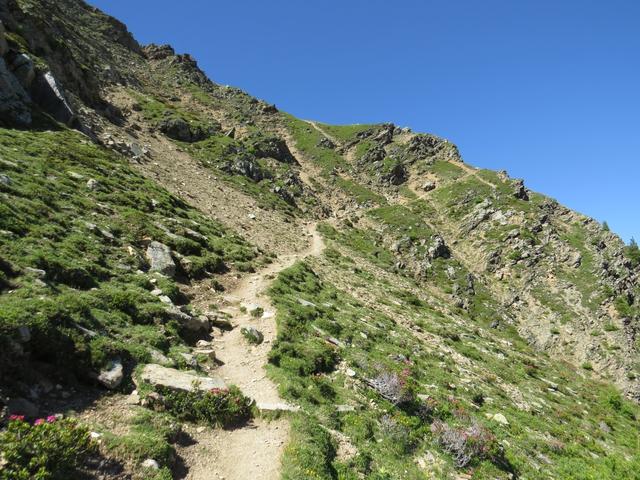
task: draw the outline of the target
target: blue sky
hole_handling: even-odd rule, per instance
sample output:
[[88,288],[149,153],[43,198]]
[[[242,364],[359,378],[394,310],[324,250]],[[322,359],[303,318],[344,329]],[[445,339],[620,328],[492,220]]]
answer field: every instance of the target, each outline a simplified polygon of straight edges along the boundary
[[378,0],[329,0],[310,2],[295,0],[174,1],[164,0],[89,0],[94,5],[124,21],[140,42],[171,43],[179,53],[191,53],[215,82],[235,85],[302,118],[338,124],[390,122],[446,137],[458,145],[466,161],[475,166],[507,170],[512,176],[524,178],[526,185],[599,220],[604,220],[626,240],[640,237],[638,189],[640,169],[640,2],[633,0],[400,0],[393,2]]

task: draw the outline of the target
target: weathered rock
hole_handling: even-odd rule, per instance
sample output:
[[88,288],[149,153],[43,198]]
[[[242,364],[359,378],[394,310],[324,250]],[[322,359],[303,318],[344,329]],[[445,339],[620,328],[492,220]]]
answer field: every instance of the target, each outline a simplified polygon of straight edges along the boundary
[[257,182],[265,178],[267,175],[256,161],[250,156],[245,154],[241,154],[232,161],[223,166],[223,170],[229,173],[233,173],[241,175],[251,179]]
[[428,192],[434,190],[436,187],[436,183],[432,181],[427,181],[423,184],[422,189],[423,191]]
[[335,143],[330,140],[330,139],[326,137],[322,137],[318,144],[319,147],[330,149],[335,149],[336,147]]
[[10,69],[18,81],[27,92],[29,90],[35,78],[36,73],[34,63],[28,55],[22,53],[17,55],[16,55],[12,62],[11,61]]
[[157,364],[168,367],[172,367],[176,364],[174,361],[166,356],[158,350],[154,349],[150,349],[149,354],[152,361]]
[[507,426],[509,425],[509,423],[505,416],[501,413],[497,413],[493,414],[487,413],[486,416],[490,419],[502,425]]
[[379,145],[375,145],[375,146],[366,151],[362,156],[360,160],[361,163],[372,163],[376,162],[381,161],[387,156],[386,152],[383,146]]
[[68,102],[63,89],[50,71],[42,75],[37,76],[31,90],[33,101],[39,105],[42,109],[51,115],[59,122],[69,125],[75,117],[73,110]]
[[513,194],[515,198],[527,201],[529,200],[527,189],[525,188],[523,180],[516,180],[514,184],[514,189]]
[[260,136],[253,139],[248,142],[248,151],[259,158],[271,158],[284,163],[295,163],[295,158],[291,153],[285,141],[281,138],[273,136]]
[[225,382],[218,378],[197,376],[195,372],[183,371],[165,367],[155,364],[147,364],[142,368],[140,373],[134,381],[138,387],[147,384],[156,387],[163,387],[172,390],[188,392],[195,391],[206,391],[214,389],[226,388]]
[[382,177],[383,181],[388,183],[392,185],[400,185],[406,181],[408,174],[406,169],[404,165],[400,164],[396,164],[391,170],[391,171]]
[[104,386],[109,389],[114,389],[118,387],[121,383],[124,377],[123,367],[121,361],[118,359],[114,359],[116,360],[111,361],[108,366],[99,373],[97,380]]
[[143,48],[143,52],[146,57],[151,60],[161,60],[175,55],[175,51],[171,46],[166,44],[164,45],[149,44]]
[[221,317],[215,314],[209,314],[208,317],[212,326],[218,328],[222,330],[233,330],[233,325],[229,319]]
[[242,335],[252,344],[260,344],[263,342],[264,338],[263,334],[254,327],[250,326],[251,327],[243,327],[241,330]]
[[32,121],[30,105],[31,101],[30,97],[16,78],[8,69],[4,59],[0,57],[0,122],[12,126],[19,126],[24,127],[30,125]]
[[8,45],[6,40],[4,24],[0,20],[0,57],[4,56],[8,51]]
[[433,259],[438,258],[449,258],[450,254],[449,248],[442,237],[438,235],[435,235],[432,240],[430,247],[428,249],[428,253],[429,257]]
[[193,316],[180,310],[179,308],[173,305],[169,305],[166,310],[171,319],[178,321],[186,333],[193,334],[200,334],[207,333],[211,328],[208,317],[202,315],[200,316]]
[[206,139],[211,135],[215,129],[213,125],[209,129],[196,125],[192,125],[182,118],[178,117],[172,117],[161,121],[158,125],[158,129],[168,137],[180,141],[192,143]]
[[172,277],[176,274],[176,265],[171,255],[171,251],[169,247],[157,241],[152,241],[149,245],[146,252],[146,256],[149,261],[151,271],[158,272],[167,276]]
[[89,179],[86,184],[88,189],[92,191],[98,190],[100,186],[100,184],[97,180],[93,179]]

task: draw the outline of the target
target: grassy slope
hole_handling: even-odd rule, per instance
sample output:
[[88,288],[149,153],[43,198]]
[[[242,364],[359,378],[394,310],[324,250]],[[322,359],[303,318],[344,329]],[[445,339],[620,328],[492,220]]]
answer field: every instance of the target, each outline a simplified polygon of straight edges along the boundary
[[[111,358],[119,355],[129,366],[149,359],[149,347],[168,353],[182,345],[178,325],[168,319],[162,303],[150,291],[157,287],[174,300],[185,302],[173,280],[145,273],[144,245],[147,238],[163,242],[192,261],[194,278],[251,261],[256,256],[252,247],[217,223],[203,216],[180,200],[132,171],[123,159],[93,145],[79,133],[67,130],[29,131],[0,130],[0,170],[12,179],[10,185],[0,185],[0,247],[4,284],[0,297],[0,339],[5,343],[16,334],[16,327],[29,326],[33,337],[32,349],[36,359],[48,360],[82,373],[100,368]],[[41,280],[27,267],[45,270],[46,276]],[[89,179],[97,180],[99,188],[91,191],[86,185]]]
[[[344,250],[345,256],[331,248],[318,266],[297,265],[281,275],[270,293],[278,307],[279,337],[272,354],[272,376],[280,383],[283,396],[302,405],[311,415],[297,425],[297,433],[305,438],[286,452],[285,470],[310,472],[301,478],[357,478],[357,474],[372,475],[366,478],[424,479],[425,473],[415,462],[429,452],[437,457],[431,472],[442,479],[455,469],[451,457],[438,447],[428,425],[440,419],[453,426],[462,427],[477,421],[493,433],[504,450],[504,456],[493,460],[480,458],[464,469],[473,474],[473,479],[506,478],[511,471],[525,478],[553,478],[600,479],[637,478],[640,461],[637,451],[637,406],[623,400],[615,389],[529,348],[513,331],[499,332],[458,312],[452,315],[441,311],[438,303],[409,279],[391,284],[368,263],[377,261],[365,250]],[[378,372],[409,372],[408,383],[430,398],[404,407],[394,406],[362,382],[362,378],[374,378]],[[335,458],[332,444],[323,439],[324,427],[344,432],[358,449],[358,455],[347,462]],[[366,290],[378,303],[368,304],[333,285],[339,284]],[[510,423],[506,427],[486,417],[501,412]],[[337,413],[335,405],[354,405],[354,413]],[[322,336],[338,338],[343,346],[339,348],[323,340]],[[356,372],[355,380],[347,376],[341,362]],[[333,469],[328,469],[321,458],[333,457]],[[301,306],[299,298],[312,302],[315,306]]]

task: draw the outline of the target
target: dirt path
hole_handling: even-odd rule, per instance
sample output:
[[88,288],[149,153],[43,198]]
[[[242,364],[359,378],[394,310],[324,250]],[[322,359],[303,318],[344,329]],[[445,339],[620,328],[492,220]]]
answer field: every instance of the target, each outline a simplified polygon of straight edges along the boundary
[[305,122],[312,126],[315,129],[325,137],[327,138],[336,145],[340,145],[343,143],[335,137],[329,134],[316,123],[316,122],[308,120],[305,120]]
[[[228,306],[222,310],[232,315],[235,328],[224,335],[216,344],[216,356],[225,364],[215,372],[228,382],[237,385],[247,395],[255,399],[257,403],[282,403],[275,386],[266,376],[263,368],[267,361],[267,356],[276,335],[275,310],[265,292],[271,282],[279,272],[289,267],[302,258],[321,254],[324,247],[323,240],[316,230],[316,223],[307,225],[305,234],[310,244],[302,251],[279,256],[277,260],[257,273],[243,278],[236,288],[223,297]],[[264,342],[257,346],[249,346],[246,340],[241,333],[241,327],[256,327],[264,336]],[[264,314],[259,318],[252,317],[250,312],[258,307],[264,309]],[[245,314],[241,310],[242,306],[246,310]]]
[[[242,279],[235,289],[225,295],[225,312],[231,314],[235,328],[215,341],[216,357],[225,364],[214,372],[228,383],[236,385],[248,396],[254,399],[261,410],[295,410],[294,406],[288,405],[279,397],[276,386],[266,375],[264,368],[267,363],[269,350],[276,337],[275,309],[266,295],[266,289],[279,272],[305,257],[321,255],[325,244],[316,229],[316,223],[306,225],[308,246],[302,250],[279,256],[277,260],[255,274]],[[288,438],[289,427],[286,419],[268,421],[259,418],[242,428],[225,431],[191,427],[190,433],[194,440],[193,445],[180,448],[179,452],[188,468],[187,480],[211,480],[215,479],[236,480],[277,480],[280,476],[280,459]],[[253,326],[264,334],[264,342],[257,346],[250,346],[241,333],[241,327]],[[261,318],[253,318],[249,312],[259,307],[265,311]]]

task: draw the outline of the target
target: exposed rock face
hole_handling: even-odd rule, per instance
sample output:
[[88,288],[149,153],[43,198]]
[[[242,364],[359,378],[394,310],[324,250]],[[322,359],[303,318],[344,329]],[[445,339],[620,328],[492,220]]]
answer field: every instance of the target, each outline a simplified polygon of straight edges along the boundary
[[238,174],[249,178],[254,181],[260,181],[265,178],[265,173],[258,163],[250,156],[246,154],[239,154],[233,161],[229,162],[224,166],[224,170],[230,173]]
[[49,113],[57,120],[68,125],[71,123],[75,116],[73,111],[65,96],[63,89],[50,71],[37,77],[32,88],[32,98],[42,109]]
[[392,185],[400,185],[406,182],[408,174],[406,168],[401,164],[396,164],[391,170],[390,172],[382,177],[382,180]]
[[172,257],[170,248],[160,242],[152,241],[147,248],[146,255],[150,263],[150,270],[161,273],[170,277],[174,276],[176,272],[176,265]]
[[296,161],[289,149],[286,143],[283,139],[273,136],[261,136],[249,142],[249,151],[259,158],[272,158],[284,163],[295,163]]
[[29,126],[32,121],[30,105],[31,101],[30,97],[16,78],[8,69],[4,59],[0,58],[0,121],[9,125],[25,126]]
[[450,255],[450,250],[441,236],[437,235],[432,239],[432,243],[428,250],[429,255],[431,259],[440,258],[448,258]]
[[175,50],[169,45],[163,45],[149,44],[143,48],[144,55],[151,60],[160,60],[165,59],[171,57],[175,55]]
[[34,63],[28,55],[24,54],[17,54],[11,63],[10,68],[16,78],[26,91],[30,89],[36,74]]
[[203,140],[210,136],[211,132],[200,126],[195,126],[190,124],[184,119],[177,117],[174,117],[163,120],[158,126],[159,130],[170,138],[180,141],[192,143]]
[[134,378],[136,385],[148,384],[154,387],[164,387],[172,390],[188,392],[195,391],[208,391],[214,389],[221,389],[226,388],[225,382],[220,379],[209,377],[197,376],[195,372],[183,371],[165,367],[155,364],[147,364],[142,369],[138,378]]
[[524,181],[522,180],[517,180],[514,185],[514,196],[515,198],[527,201],[529,200],[529,197],[526,189],[524,185]]

